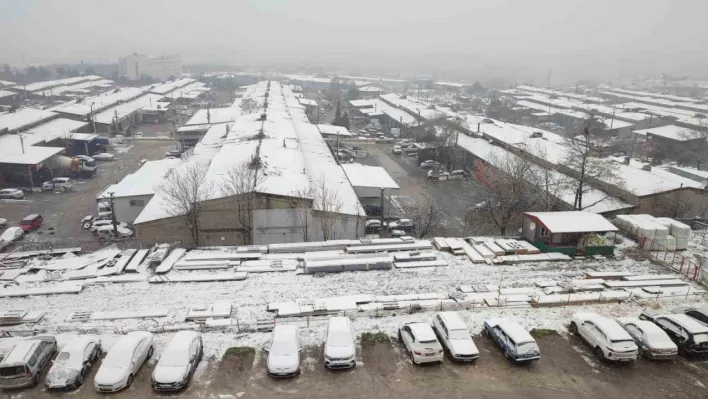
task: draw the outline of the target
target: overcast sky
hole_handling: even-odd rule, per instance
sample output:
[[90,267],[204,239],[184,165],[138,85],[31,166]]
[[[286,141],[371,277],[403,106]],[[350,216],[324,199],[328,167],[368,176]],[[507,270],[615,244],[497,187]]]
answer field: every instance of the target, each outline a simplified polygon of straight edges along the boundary
[[84,60],[115,61],[121,55],[136,52],[152,55],[179,54],[187,61],[225,61],[241,64],[278,63],[348,69],[379,67],[393,73],[414,73],[457,76],[476,73],[519,74],[544,80],[550,68],[554,75],[576,79],[663,72],[699,75],[708,74],[708,1],[702,0],[508,0],[350,0],[199,0],[0,0],[0,61],[18,65]]

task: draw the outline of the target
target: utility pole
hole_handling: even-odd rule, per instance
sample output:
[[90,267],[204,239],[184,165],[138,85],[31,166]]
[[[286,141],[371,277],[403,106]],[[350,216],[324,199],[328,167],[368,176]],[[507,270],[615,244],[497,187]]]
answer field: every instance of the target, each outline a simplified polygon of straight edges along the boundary
[[96,103],[92,102],[90,105],[90,114],[92,125],[92,133],[96,133],[95,119],[93,114],[94,104]]
[[380,190],[380,203],[381,207],[380,211],[380,215],[381,225],[383,229],[384,223],[384,196],[385,190],[386,189],[382,188]]
[[24,145],[24,134],[20,134],[18,135],[20,140],[21,146],[22,154],[25,154]]
[[114,237],[118,237],[117,226],[117,222],[115,214],[114,199],[114,192],[110,192],[108,194],[109,196],[109,200],[111,212],[111,219],[113,227]]

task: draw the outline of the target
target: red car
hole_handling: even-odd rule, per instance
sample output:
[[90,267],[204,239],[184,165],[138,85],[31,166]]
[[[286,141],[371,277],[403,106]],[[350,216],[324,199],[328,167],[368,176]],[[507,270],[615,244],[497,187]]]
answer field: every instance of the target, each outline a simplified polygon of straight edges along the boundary
[[40,227],[43,221],[43,217],[38,214],[31,214],[22,219],[20,223],[20,227],[27,232],[34,230]]

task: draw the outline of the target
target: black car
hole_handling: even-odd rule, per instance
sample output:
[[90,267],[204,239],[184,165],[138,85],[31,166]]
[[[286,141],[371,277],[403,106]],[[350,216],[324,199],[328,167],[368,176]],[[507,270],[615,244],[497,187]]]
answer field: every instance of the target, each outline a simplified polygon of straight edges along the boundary
[[678,347],[680,353],[682,352],[687,355],[700,356],[708,355],[708,326],[705,325],[685,314],[654,314],[648,311],[645,311],[640,314],[639,318],[643,320],[648,320],[653,322],[666,332],[671,339]]

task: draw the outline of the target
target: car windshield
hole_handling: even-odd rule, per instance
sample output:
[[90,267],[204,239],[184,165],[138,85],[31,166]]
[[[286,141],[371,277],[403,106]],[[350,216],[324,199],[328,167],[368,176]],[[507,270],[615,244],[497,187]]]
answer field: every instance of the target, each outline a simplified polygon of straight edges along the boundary
[[294,342],[290,341],[274,341],[270,349],[270,353],[274,355],[281,356],[292,356],[297,352],[297,348]]
[[0,368],[0,376],[7,377],[20,375],[25,373],[25,367],[20,365],[21,366],[12,366],[4,367]]
[[62,352],[57,356],[58,357],[54,360],[58,362],[61,361],[65,361],[69,359],[70,358],[70,354],[67,352]]
[[189,356],[187,350],[172,350],[163,352],[159,360],[159,364],[162,366],[183,366],[189,363]]
[[538,351],[538,346],[533,342],[526,342],[524,343],[519,343],[517,346],[517,353],[522,354],[524,354],[529,353],[534,351]]
[[708,333],[698,333],[700,334],[695,334],[693,339],[695,343],[703,343],[708,342]]
[[470,339],[470,336],[468,331],[464,329],[460,329],[458,330],[453,330],[449,331],[449,335],[450,339],[462,340],[465,339]]
[[328,334],[327,343],[328,345],[336,347],[342,347],[351,345],[352,340],[351,335],[346,332],[331,332]]

